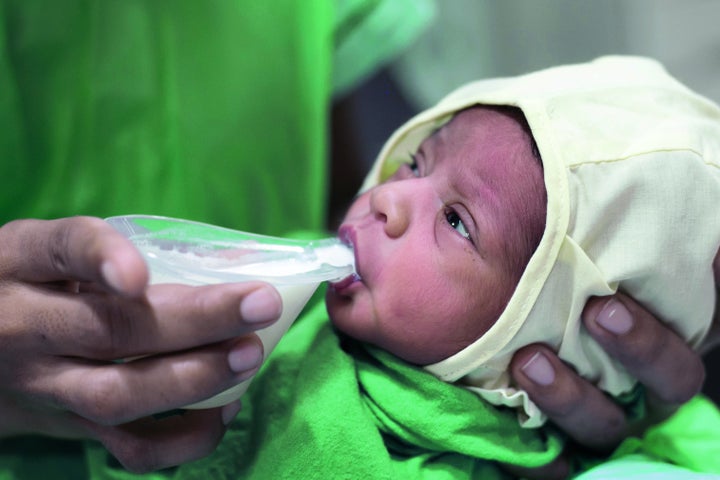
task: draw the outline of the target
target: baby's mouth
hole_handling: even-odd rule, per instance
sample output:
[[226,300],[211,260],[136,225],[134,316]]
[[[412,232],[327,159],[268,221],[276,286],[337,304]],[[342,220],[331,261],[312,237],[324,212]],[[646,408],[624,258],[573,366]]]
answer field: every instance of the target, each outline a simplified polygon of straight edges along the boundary
[[354,272],[354,273],[336,282],[331,282],[329,285],[330,289],[338,293],[341,293],[353,284],[357,282],[363,281],[358,273]]
[[356,235],[354,228],[348,225],[342,225],[338,232],[338,237],[342,243],[351,248],[354,256],[354,263],[355,271],[350,275],[336,282],[330,282],[330,288],[338,293],[343,291],[356,282],[362,282],[362,278],[359,269],[359,255],[358,255]]

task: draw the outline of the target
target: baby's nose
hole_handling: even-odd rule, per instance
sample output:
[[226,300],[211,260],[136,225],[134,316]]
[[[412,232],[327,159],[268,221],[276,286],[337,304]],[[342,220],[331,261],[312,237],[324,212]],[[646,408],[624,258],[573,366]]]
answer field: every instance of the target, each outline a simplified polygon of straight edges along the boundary
[[393,238],[400,237],[408,227],[409,223],[411,201],[409,189],[398,188],[399,183],[393,182],[376,187],[371,194],[370,203],[372,213],[380,220],[384,222],[384,229],[386,234]]

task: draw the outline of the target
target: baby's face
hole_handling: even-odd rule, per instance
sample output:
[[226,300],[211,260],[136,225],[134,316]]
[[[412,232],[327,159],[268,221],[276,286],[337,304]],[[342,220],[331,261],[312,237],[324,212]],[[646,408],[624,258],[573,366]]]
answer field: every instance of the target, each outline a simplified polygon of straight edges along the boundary
[[[390,179],[358,197],[351,206],[340,228],[340,236],[354,246],[359,279],[338,282],[329,288],[327,298],[329,315],[337,328],[351,336],[381,347],[410,362],[420,365],[435,363],[461,350],[485,333],[505,307],[532,252],[528,252],[520,268],[514,267],[516,252],[524,249],[522,240],[524,224],[541,216],[538,237],[542,234],[545,207],[544,188],[540,164],[533,154],[531,139],[517,117],[491,109],[478,107],[463,111],[420,145],[412,163],[402,166]],[[529,208],[516,198],[539,190],[532,202],[541,202],[540,208]]]

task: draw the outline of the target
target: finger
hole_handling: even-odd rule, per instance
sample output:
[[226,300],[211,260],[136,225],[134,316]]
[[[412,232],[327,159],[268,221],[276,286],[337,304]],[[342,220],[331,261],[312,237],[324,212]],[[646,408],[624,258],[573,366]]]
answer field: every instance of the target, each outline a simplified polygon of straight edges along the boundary
[[148,272],[141,255],[131,243],[104,221],[89,217],[75,217],[49,221],[37,220],[20,220],[8,223],[2,227],[2,241],[0,245],[0,263],[22,280],[32,282],[53,282],[71,280],[99,282],[117,293],[133,296],[141,295],[148,282]]
[[56,362],[60,365],[47,367],[47,373],[42,380],[29,387],[36,398],[45,396],[48,402],[61,409],[69,410],[100,425],[117,425],[160,412],[172,410],[207,399],[251,377],[258,370],[263,358],[262,344],[256,335],[249,335],[234,341],[185,352],[157,357],[147,357],[121,364],[79,365],[68,360]]
[[93,436],[100,440],[103,444],[127,470],[137,473],[149,472],[177,465],[205,457],[217,447],[225,432],[221,408],[204,410],[186,411],[181,414],[168,417],[158,420],[151,417],[120,426],[92,426]]
[[583,321],[589,333],[605,350],[610,356],[620,362],[634,378],[638,379],[650,393],[666,404],[679,405],[684,403],[700,391],[705,377],[705,370],[700,356],[689,347],[685,341],[638,304],[624,294],[617,294],[611,297],[594,298],[587,302],[583,315]]
[[597,388],[582,378],[565,364],[547,346],[534,344],[517,351],[511,363],[511,372],[514,380],[549,418],[571,437],[583,445],[598,450],[608,450],[615,447],[625,435],[627,424],[623,411]]
[[180,299],[175,285],[160,285],[152,286],[147,298],[156,316],[159,327],[155,333],[155,339],[142,335],[132,341],[142,349],[153,351],[172,351],[236,337],[266,327],[279,319],[283,309],[282,298],[276,289],[267,283],[259,282],[246,282],[233,284],[222,284],[188,288]]
[[[99,293],[84,293],[80,295],[57,291],[36,291],[30,288],[24,295],[16,295],[14,306],[21,314],[16,315],[23,323],[21,331],[28,344],[25,348],[57,355],[103,360],[109,360],[184,350],[237,337],[266,326],[278,318],[282,309],[282,301],[277,291],[267,284],[256,282],[241,284],[226,284],[197,287],[181,285],[159,285],[150,287],[146,298],[129,298]],[[23,341],[16,337],[17,345]]]

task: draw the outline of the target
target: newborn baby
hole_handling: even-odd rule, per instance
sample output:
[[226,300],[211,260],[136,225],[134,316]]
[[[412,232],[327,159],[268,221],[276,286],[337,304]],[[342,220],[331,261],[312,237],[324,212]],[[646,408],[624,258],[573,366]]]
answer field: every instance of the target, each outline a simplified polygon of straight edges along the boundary
[[675,330],[693,345],[699,344],[710,326],[715,302],[715,284],[710,266],[720,243],[720,108],[678,83],[652,60],[628,57],[605,57],[588,64],[558,67],[515,78],[480,81],[462,87],[400,128],[388,141],[340,228],[340,236],[355,247],[358,277],[334,284],[327,294],[327,308],[335,327],[349,335],[380,347],[409,362],[420,365],[444,381],[456,382],[495,404],[517,407],[524,426],[541,426],[545,419],[524,393],[513,388],[507,368],[514,351],[530,343],[545,342],[581,374],[614,396],[630,390],[635,383],[581,328],[580,315],[587,298],[625,291],[672,325]]

